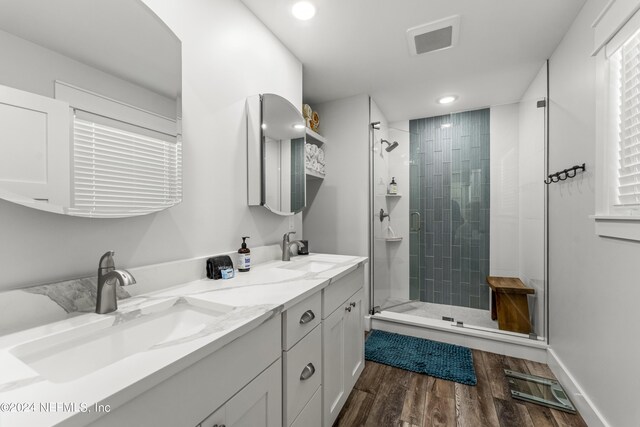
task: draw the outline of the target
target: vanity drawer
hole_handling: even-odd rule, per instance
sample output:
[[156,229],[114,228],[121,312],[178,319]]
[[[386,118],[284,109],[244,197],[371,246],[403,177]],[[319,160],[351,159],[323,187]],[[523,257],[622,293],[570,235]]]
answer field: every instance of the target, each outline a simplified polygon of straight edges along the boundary
[[364,286],[364,269],[362,265],[359,265],[357,269],[327,286],[323,291],[323,304],[322,319],[325,319],[346,301],[351,296]]
[[321,291],[307,298],[284,312],[283,319],[283,327],[282,340],[283,350],[288,350],[296,344],[301,339],[318,325],[321,320]]
[[284,387],[283,415],[285,426],[289,426],[302,410],[321,384],[322,373],[321,369],[322,365],[321,328],[317,327],[290,350],[283,353],[284,372],[283,383]]
[[318,389],[299,415],[291,425],[291,427],[322,427],[322,393],[320,387]]

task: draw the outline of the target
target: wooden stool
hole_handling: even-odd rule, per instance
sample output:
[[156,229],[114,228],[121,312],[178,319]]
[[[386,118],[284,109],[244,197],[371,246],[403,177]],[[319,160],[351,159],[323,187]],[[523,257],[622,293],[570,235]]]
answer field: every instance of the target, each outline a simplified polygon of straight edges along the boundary
[[500,330],[505,330],[527,334],[531,333],[531,328],[527,297],[528,294],[535,294],[535,290],[531,288],[526,287],[522,281],[518,278],[510,277],[498,277],[488,276],[486,280],[492,290],[491,296],[492,300],[491,315],[492,321],[497,319]]

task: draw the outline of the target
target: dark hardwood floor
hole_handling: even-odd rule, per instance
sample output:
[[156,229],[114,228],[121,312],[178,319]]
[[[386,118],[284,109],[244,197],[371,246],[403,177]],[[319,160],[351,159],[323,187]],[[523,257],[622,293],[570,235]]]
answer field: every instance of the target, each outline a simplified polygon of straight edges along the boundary
[[474,387],[435,378],[368,361],[363,372],[334,425],[344,427],[359,426],[392,427],[437,426],[482,427],[495,426],[506,427],[587,426],[581,417],[545,407],[511,399],[503,369],[508,369],[553,378],[553,372],[544,364],[480,351],[472,350],[478,384]]

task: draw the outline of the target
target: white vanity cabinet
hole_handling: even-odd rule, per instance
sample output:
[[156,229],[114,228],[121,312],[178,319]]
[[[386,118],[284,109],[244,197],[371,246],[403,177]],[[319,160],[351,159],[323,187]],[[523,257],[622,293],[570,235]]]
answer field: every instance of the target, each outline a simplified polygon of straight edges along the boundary
[[363,325],[364,313],[363,302],[364,268],[360,264],[356,270],[336,280],[332,279],[330,284],[325,288],[285,311],[283,317],[283,427],[312,427],[331,426],[339,413],[356,381],[364,367],[364,332]]
[[322,360],[321,309],[321,291],[319,291],[285,311],[283,315],[283,357],[283,426],[301,425],[303,419],[305,427],[320,427],[322,416],[318,401],[313,398],[321,395]]
[[331,283],[323,292],[322,352],[323,366],[323,397],[322,401],[323,421],[323,426],[327,427],[333,424],[364,367],[364,336],[363,321],[364,315],[363,300],[364,268],[360,265],[357,270]]
[[280,403],[281,387],[281,377],[282,373],[280,361],[277,361],[245,387],[226,403],[203,421],[198,427],[280,427],[282,419],[280,415],[281,407]]
[[[171,372],[170,367],[164,372],[165,380],[151,389],[119,406],[116,410],[97,419],[91,426],[144,426],[165,427],[188,426],[209,426],[210,421],[221,426],[281,427],[282,420],[281,316],[276,316],[212,353],[186,368]],[[111,398],[107,403],[116,405]],[[88,417],[92,414],[80,414]],[[193,357],[199,357],[194,352]]]
[[189,354],[192,362],[163,370],[163,382],[132,399],[120,402],[111,401],[116,410],[97,419],[84,418],[84,421],[94,421],[94,426],[133,425],[161,427],[189,426],[196,427],[325,427],[333,424],[364,367],[364,289],[364,264],[360,264],[349,273],[343,273],[318,285],[315,292],[297,300],[282,313],[245,332],[208,355]]

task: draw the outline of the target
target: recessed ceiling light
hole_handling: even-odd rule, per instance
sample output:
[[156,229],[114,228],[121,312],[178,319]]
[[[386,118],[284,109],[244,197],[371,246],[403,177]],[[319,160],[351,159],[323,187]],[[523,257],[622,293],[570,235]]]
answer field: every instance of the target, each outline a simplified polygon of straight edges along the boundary
[[292,126],[296,129],[300,129],[298,130],[305,129],[305,125],[303,124],[295,124]]
[[261,127],[264,131],[267,127],[266,123],[262,123]]
[[292,9],[292,13],[297,19],[302,20],[307,20],[312,19],[316,12],[315,6],[311,3],[307,1],[299,1],[293,5]]
[[450,95],[448,96],[444,96],[438,99],[437,102],[440,104],[448,104],[454,102],[457,98],[457,96],[454,96]]
[[442,125],[441,123],[441,128],[449,128],[453,125],[450,123],[443,123]]

